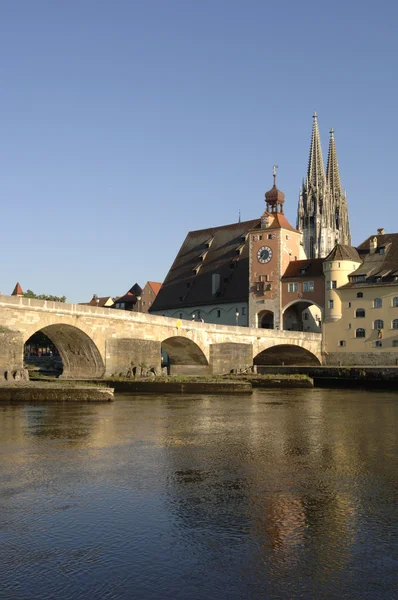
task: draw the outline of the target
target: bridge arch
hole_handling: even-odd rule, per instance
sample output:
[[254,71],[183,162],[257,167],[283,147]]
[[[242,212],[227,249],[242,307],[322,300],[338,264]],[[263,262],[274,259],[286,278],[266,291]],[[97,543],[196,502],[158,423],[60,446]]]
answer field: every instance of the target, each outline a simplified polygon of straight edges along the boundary
[[319,333],[321,332],[322,314],[322,307],[310,300],[302,299],[298,299],[291,302],[284,307],[282,315],[283,325],[283,330],[298,331],[309,331]]
[[164,361],[169,368],[171,374],[181,373],[182,374],[207,374],[209,371],[209,363],[203,351],[197,343],[186,337],[180,336],[171,336],[161,342],[163,363]]
[[[63,366],[62,378],[79,379],[94,379],[103,377],[105,370],[105,366],[100,353],[96,345],[89,335],[77,327],[67,324],[59,323],[46,326],[33,333],[41,332],[48,337],[57,349],[62,360]],[[24,340],[25,344],[32,336],[31,334],[29,338]]]
[[254,365],[261,366],[275,365],[298,366],[319,366],[321,363],[318,357],[313,353],[307,349],[299,345],[291,344],[277,344],[267,348],[258,353],[254,358]]

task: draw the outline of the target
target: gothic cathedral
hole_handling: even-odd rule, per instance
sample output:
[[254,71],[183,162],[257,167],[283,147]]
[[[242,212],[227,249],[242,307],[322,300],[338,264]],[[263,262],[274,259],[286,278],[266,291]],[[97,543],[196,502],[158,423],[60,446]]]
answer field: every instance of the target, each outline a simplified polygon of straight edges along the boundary
[[303,233],[303,247],[308,258],[325,258],[336,244],[350,245],[351,241],[348,214],[346,195],[341,186],[333,128],[330,132],[330,136],[327,167],[325,175],[317,117],[316,112],[313,117],[313,125],[310,152],[307,175],[302,185],[299,200],[297,218],[297,229]]

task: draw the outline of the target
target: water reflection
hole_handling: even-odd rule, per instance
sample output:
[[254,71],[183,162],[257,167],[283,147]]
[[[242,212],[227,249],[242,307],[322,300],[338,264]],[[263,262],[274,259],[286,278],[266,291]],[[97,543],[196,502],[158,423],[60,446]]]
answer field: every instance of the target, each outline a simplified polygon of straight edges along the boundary
[[120,397],[114,404],[90,405],[3,406],[0,410],[1,451],[0,478],[0,530],[5,540],[0,549],[0,597],[35,598],[200,598],[392,598],[395,573],[391,558],[396,540],[396,516],[394,500],[394,470],[396,394],[347,391],[307,390],[257,392],[251,397],[221,396],[169,397]]

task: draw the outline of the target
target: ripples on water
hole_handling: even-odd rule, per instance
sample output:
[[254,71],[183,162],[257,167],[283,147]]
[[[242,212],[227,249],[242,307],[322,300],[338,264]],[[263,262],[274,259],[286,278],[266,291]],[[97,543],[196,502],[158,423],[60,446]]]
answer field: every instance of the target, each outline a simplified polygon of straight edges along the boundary
[[396,599],[397,518],[394,494],[396,458],[395,420],[398,394],[355,391],[299,390],[295,391],[259,391],[249,396],[119,396],[114,404],[75,405],[0,406],[0,600],[51,599],[63,600],[92,599],[182,600],[227,599]]

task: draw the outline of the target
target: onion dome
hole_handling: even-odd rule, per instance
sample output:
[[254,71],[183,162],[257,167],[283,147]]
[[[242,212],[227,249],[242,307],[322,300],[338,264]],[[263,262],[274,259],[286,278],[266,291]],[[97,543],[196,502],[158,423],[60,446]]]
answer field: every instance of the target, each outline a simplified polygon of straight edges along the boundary
[[265,193],[266,209],[267,212],[279,213],[283,214],[283,206],[285,199],[285,194],[278,189],[276,185],[276,170],[277,166],[274,164],[273,171],[273,177],[274,181],[273,186],[270,190]]

